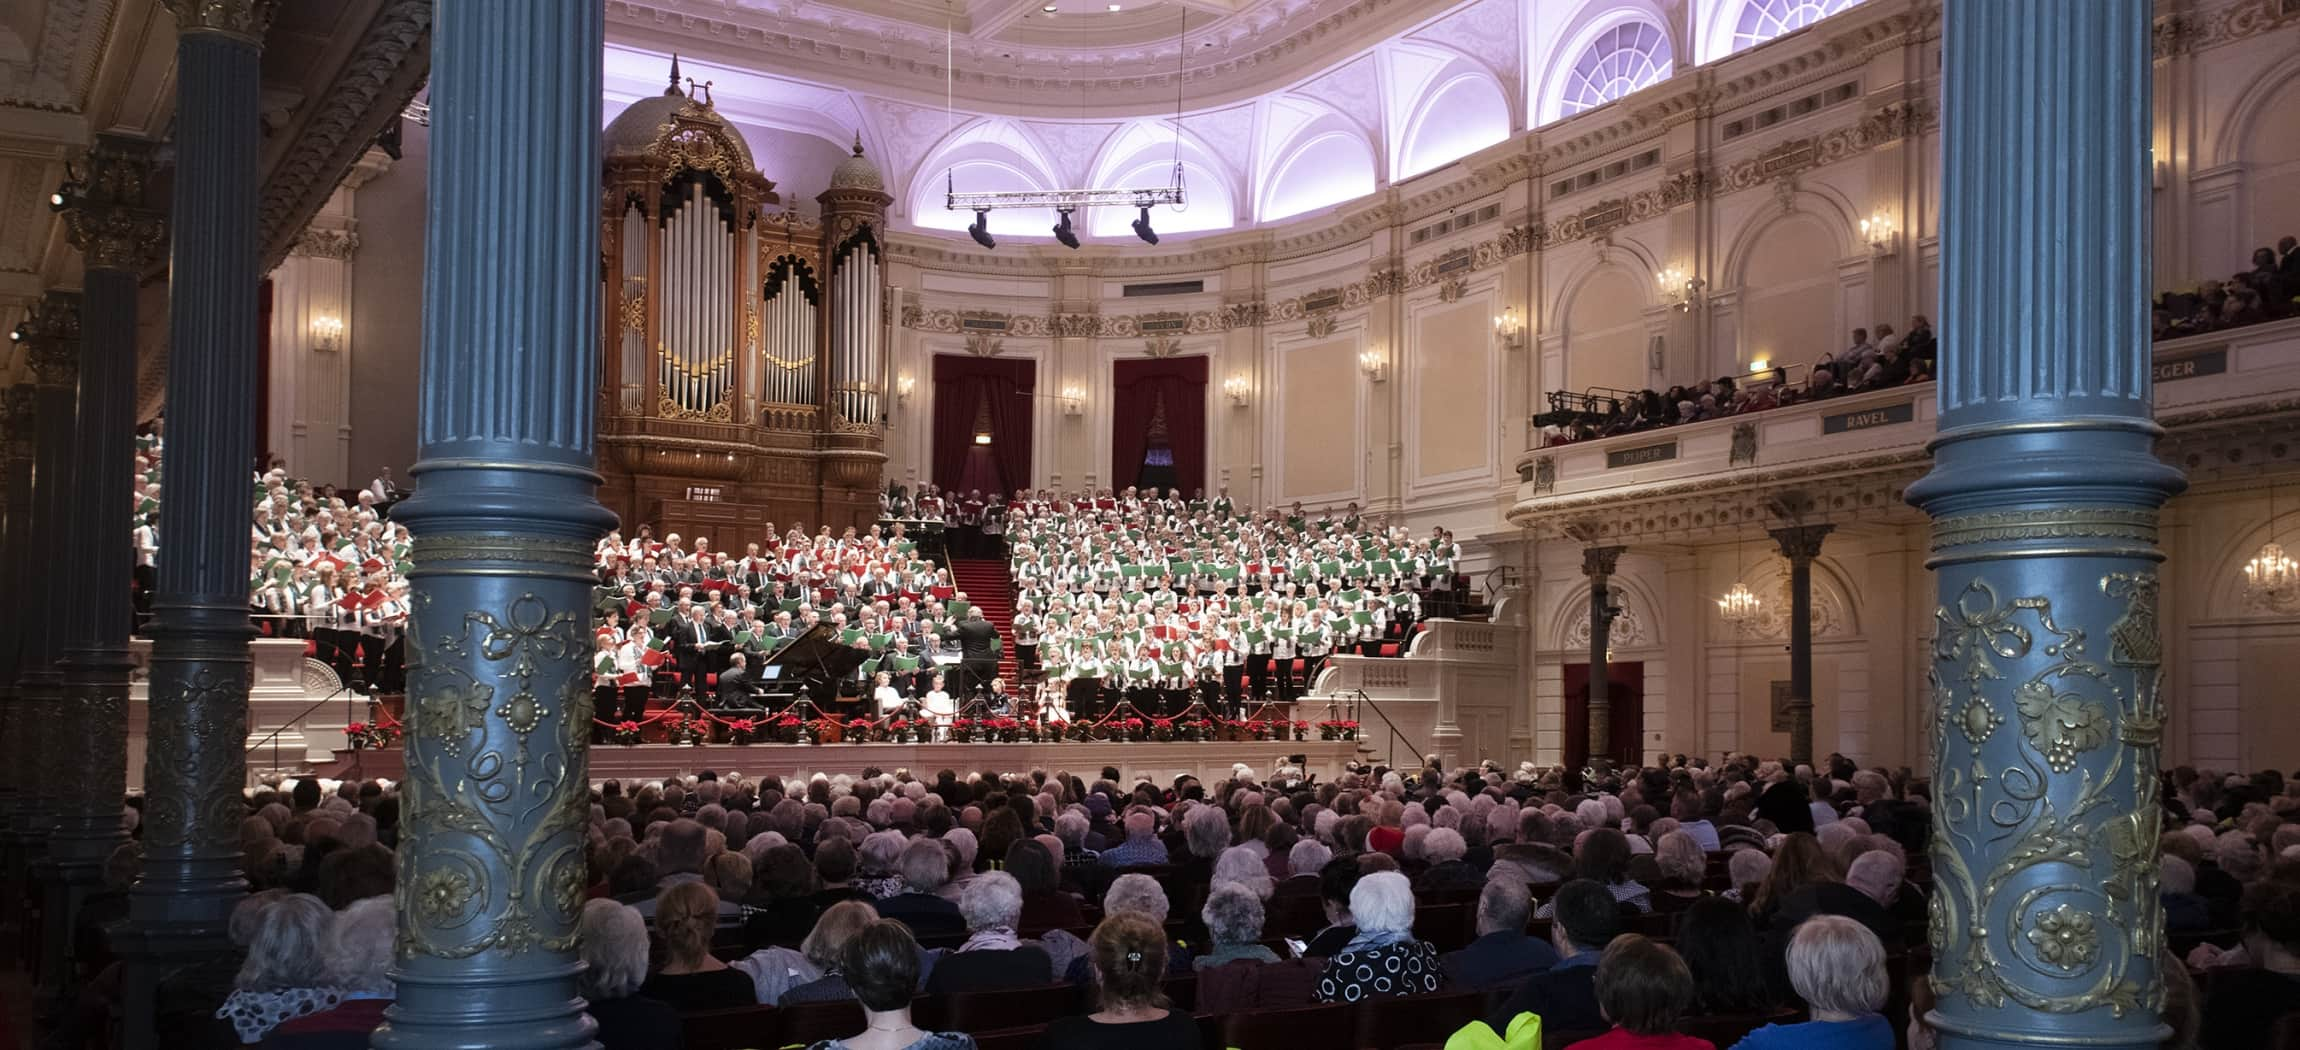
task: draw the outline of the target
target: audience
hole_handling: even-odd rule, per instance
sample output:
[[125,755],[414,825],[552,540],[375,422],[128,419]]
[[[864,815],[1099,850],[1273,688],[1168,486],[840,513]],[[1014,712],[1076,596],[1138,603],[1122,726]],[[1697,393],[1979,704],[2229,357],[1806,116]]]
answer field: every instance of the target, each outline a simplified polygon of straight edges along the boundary
[[586,902],[578,922],[578,945],[585,968],[579,979],[579,990],[588,1002],[588,1012],[597,1025],[596,1038],[603,1050],[677,1050],[681,1045],[679,1012],[667,1004],[638,994],[647,977],[649,942],[644,920],[633,908],[613,901],[596,899]]
[[2300,884],[2272,878],[2249,886],[2242,897],[2242,949],[2247,966],[2215,969],[2203,1008],[2199,1044],[2202,1050],[2227,1050],[2261,1046],[2261,1038],[2280,1017],[2300,1011]]
[[1515,987],[1525,978],[1554,966],[1559,959],[1555,948],[1526,932],[1532,906],[1526,883],[1504,878],[1485,883],[1477,905],[1476,938],[1466,947],[1443,955],[1442,964],[1450,987],[1469,990]]
[[894,920],[878,919],[848,937],[841,951],[840,966],[864,1011],[865,1029],[854,1036],[817,1042],[809,1050],[972,1050],[975,1044],[970,1036],[958,1033],[921,1031],[912,1021],[911,1004],[919,978],[918,947],[908,927]]
[[1818,915],[1800,924],[1788,946],[1787,969],[1794,993],[1806,1003],[1811,1020],[1796,1024],[1763,1026],[1736,1044],[1735,1050],[1893,1050],[1897,1043],[1892,1027],[1880,1013],[1887,999],[1885,949],[1873,932],[1855,920],[1836,915]]
[[1096,1005],[1094,1013],[1060,1019],[1048,1025],[1042,1045],[1049,1050],[1191,1050],[1202,1045],[1197,1024],[1190,1014],[1171,1009],[1161,985],[1168,970],[1166,937],[1158,923],[1139,915],[1117,912],[1104,919],[1092,934],[1088,956]]
[[1041,986],[1053,979],[1051,958],[1043,948],[1022,943],[1016,932],[1024,899],[1018,882],[1006,872],[993,871],[975,877],[968,883],[958,905],[969,935],[966,941],[935,964],[926,987],[931,995]]
[[712,889],[702,881],[682,881],[663,889],[655,901],[654,926],[660,938],[663,956],[655,974],[643,983],[641,994],[687,1013],[755,1003],[755,991],[750,977],[715,957],[710,950],[717,923],[720,900]]
[[1600,1013],[1613,1027],[1602,1036],[1570,1044],[1570,1050],[1716,1050],[1710,1041],[1677,1034],[1676,1027],[1693,1006],[1694,986],[1686,964],[1671,948],[1635,934],[1625,934],[1615,939],[1602,953],[1592,980]]
[[1415,900],[1410,882],[1398,872],[1379,872],[1360,879],[1350,892],[1350,910],[1358,930],[1342,950],[1330,958],[1317,983],[1316,1000],[1322,1002],[1346,1002],[1437,993],[1442,987],[1444,968],[1436,949],[1414,937]]
[[1768,1010],[1779,1003],[1766,982],[1759,938],[1746,909],[1722,898],[1712,897],[1696,901],[1676,918],[1676,947],[1692,978],[1697,1010],[1707,1014],[1742,1014]]
[[384,1021],[384,1012],[394,1000],[395,988],[388,972],[395,955],[396,920],[391,897],[372,897],[356,902],[334,917],[322,942],[319,981],[337,997],[334,1006],[281,1021],[257,1044],[266,1050],[367,1050],[372,1032]]
[[1590,879],[1576,879],[1561,886],[1556,894],[1552,941],[1560,959],[1550,969],[1526,978],[1504,1002],[1502,1008],[1489,1016],[1489,1023],[1496,1032],[1508,1032],[1509,1021],[1520,1013],[1535,1013],[1543,1018],[1545,1030],[1597,1029],[1606,1026],[1595,997],[1594,974],[1603,949],[1622,933],[1622,911],[1609,888]]
[[[313,975],[322,971],[323,945],[335,915],[317,896],[280,893],[271,899],[249,898],[258,915],[242,966],[217,1017],[230,1021],[243,1044],[254,1044],[284,1021],[333,1008],[342,998],[341,988],[310,984]],[[234,920],[236,925],[243,909],[235,909]]]
[[826,910],[799,947],[803,957],[821,975],[814,979],[791,987],[777,1001],[784,1004],[849,1000],[856,996],[843,971],[845,947],[850,940],[865,927],[878,920],[877,914],[866,902],[848,901],[835,904]]

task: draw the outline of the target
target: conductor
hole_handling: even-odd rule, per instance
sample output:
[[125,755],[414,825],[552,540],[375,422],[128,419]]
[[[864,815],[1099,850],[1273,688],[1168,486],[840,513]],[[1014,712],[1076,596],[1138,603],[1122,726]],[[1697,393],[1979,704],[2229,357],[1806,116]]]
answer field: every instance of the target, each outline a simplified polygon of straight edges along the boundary
[[995,675],[999,654],[1000,642],[996,627],[985,619],[979,606],[969,606],[966,615],[957,626],[956,635],[962,652],[952,695],[962,703],[972,698],[979,687]]

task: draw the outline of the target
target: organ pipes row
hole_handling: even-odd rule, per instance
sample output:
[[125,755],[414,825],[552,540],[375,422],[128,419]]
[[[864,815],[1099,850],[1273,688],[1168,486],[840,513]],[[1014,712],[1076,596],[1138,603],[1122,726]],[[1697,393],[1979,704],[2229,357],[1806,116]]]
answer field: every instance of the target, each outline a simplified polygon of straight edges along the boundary
[[774,259],[767,266],[763,290],[764,303],[758,353],[761,399],[769,403],[811,405],[817,401],[815,358],[818,344],[821,289],[810,266],[798,256],[785,254]]
[[679,414],[712,414],[731,419],[732,406],[726,404],[733,395],[740,312],[736,307],[739,284],[735,233],[700,179],[694,179],[663,222],[657,379],[665,401]]
[[875,425],[879,420],[879,400],[885,390],[882,314],[882,288],[878,245],[867,227],[841,243],[833,261],[834,302],[832,324],[834,402],[841,417],[850,425]]

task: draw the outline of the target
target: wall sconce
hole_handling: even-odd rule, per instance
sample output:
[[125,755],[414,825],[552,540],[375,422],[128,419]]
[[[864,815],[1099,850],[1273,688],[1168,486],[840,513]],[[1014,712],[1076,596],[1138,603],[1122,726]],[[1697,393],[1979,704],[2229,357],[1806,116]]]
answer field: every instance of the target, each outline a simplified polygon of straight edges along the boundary
[[1084,392],[1081,387],[1074,386],[1064,387],[1061,397],[1064,416],[1078,417],[1083,415],[1084,407]]
[[1874,257],[1883,258],[1894,254],[1896,229],[1890,219],[1880,210],[1860,222],[1861,234],[1868,244]]
[[310,325],[310,333],[313,340],[313,349],[325,352],[333,352],[337,350],[346,326],[341,318],[333,315],[319,315],[312,318]]
[[1243,374],[1233,374],[1223,382],[1223,391],[1235,408],[1243,408],[1248,405],[1250,389],[1247,379]]
[[1511,352],[1522,352],[1526,347],[1526,331],[1524,321],[1518,317],[1514,307],[1509,307],[1495,317],[1495,333],[1505,350]]
[[1389,363],[1385,354],[1380,349],[1368,349],[1359,355],[1361,370],[1372,384],[1386,382],[1388,377]]
[[898,402],[908,402],[915,389],[915,378],[909,374],[899,375],[896,381],[896,394]]
[[1701,278],[1688,276],[1681,270],[1670,268],[1662,271],[1657,278],[1661,297],[1665,305],[1672,306],[1680,312],[1688,312],[1700,301],[1700,290],[1703,285]]

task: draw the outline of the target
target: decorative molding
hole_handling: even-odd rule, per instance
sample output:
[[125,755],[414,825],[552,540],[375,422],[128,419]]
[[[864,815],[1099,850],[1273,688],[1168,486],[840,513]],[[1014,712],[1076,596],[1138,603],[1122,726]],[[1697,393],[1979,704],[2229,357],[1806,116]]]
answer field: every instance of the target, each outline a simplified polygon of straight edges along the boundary
[[2300,23],[2300,7],[2289,0],[2243,0],[2207,14],[2184,12],[2162,15],[2156,19],[2152,42],[2153,58],[2160,60],[2221,47]]
[[360,245],[360,240],[356,230],[309,228],[304,231],[291,246],[289,253],[291,257],[314,257],[345,261],[350,260]]
[[[387,123],[395,120],[429,73],[432,0],[386,0],[369,23],[325,95],[302,108],[311,115],[293,128],[284,153],[270,168],[260,202],[259,244],[263,246],[262,271],[269,272],[287,255],[307,224]],[[174,0],[177,6],[201,3],[206,0]]]

